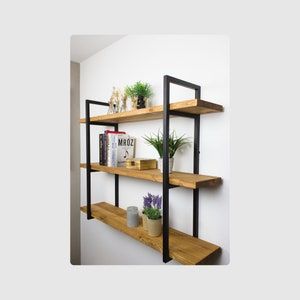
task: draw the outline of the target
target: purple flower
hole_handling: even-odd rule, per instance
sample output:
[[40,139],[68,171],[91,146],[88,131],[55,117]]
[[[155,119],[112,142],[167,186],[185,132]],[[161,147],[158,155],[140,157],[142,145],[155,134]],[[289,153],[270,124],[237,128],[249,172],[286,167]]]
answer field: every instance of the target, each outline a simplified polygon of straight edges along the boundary
[[153,199],[152,204],[154,208],[161,209],[161,201],[162,197],[158,195],[157,196],[153,196]]
[[150,194],[152,193],[148,193],[148,195],[143,197],[144,201],[144,209],[146,208],[150,208],[161,209],[161,204],[162,196],[156,195],[157,196]]
[[149,192],[148,195],[143,197],[144,201],[144,208],[150,208],[152,204],[152,196]]

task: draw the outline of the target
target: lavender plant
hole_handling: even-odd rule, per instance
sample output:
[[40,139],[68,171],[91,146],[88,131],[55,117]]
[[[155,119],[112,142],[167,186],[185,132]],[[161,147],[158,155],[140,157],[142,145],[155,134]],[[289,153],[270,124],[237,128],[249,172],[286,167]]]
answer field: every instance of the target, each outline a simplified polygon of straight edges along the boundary
[[162,196],[157,195],[153,195],[150,193],[148,193],[146,197],[145,195],[143,198],[144,199],[143,212],[149,219],[156,220],[161,218],[161,204]]
[[149,193],[148,192],[147,196],[145,196],[143,197],[144,201],[143,208],[143,214],[146,209],[151,207],[152,201],[152,197],[153,195]]

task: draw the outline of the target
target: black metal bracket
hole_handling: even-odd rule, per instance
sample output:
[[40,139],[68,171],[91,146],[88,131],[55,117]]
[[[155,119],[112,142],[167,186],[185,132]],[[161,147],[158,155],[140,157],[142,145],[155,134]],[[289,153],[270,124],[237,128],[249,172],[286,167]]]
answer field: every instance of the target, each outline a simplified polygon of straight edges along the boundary
[[[109,106],[109,104],[105,102],[96,101],[87,99],[85,103],[85,108],[86,130],[86,172],[87,190],[86,188],[87,194],[87,219],[91,219],[93,218],[91,208],[91,173],[95,171],[91,169],[91,163],[90,158],[91,154],[90,149],[91,149],[90,140],[90,126],[93,125],[109,126],[113,126],[115,131],[118,131],[118,124],[116,123],[109,123],[93,121],[90,120],[90,106],[91,104],[103,106]],[[115,206],[119,207],[119,175],[115,175]]]
[[[201,87],[192,83],[180,79],[165,75],[163,85],[164,90],[163,95],[163,262],[167,263],[171,259],[169,255],[169,189],[173,187],[173,186],[169,184],[169,146],[168,148],[169,140],[169,123],[170,115],[192,118],[194,119],[194,149],[193,170],[194,174],[199,174],[199,159],[200,137],[200,116],[198,115],[175,111],[170,110],[170,83],[174,84],[195,90],[195,98],[199,100],[201,99]],[[199,189],[193,189],[193,236],[198,238],[199,218]]]
[[170,115],[173,115],[183,117],[191,118],[195,119],[200,116],[198,115],[189,113],[171,110],[170,111]]
[[169,189],[176,188],[180,187],[175,185],[170,184],[169,185]]
[[91,120],[90,125],[107,126],[111,126],[115,127],[118,126],[118,123],[114,123],[102,122],[96,121],[92,121]]

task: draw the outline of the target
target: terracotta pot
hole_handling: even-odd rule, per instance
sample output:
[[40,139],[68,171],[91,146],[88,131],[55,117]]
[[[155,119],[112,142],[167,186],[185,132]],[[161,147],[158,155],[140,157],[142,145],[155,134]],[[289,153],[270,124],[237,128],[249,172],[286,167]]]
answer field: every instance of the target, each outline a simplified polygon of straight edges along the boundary
[[[173,156],[172,158],[169,158],[169,173],[172,173],[174,161],[174,160]],[[163,172],[163,159],[161,158],[159,158],[158,163],[158,167],[160,170],[162,174]]]
[[143,213],[142,214],[142,221],[143,229],[147,231],[148,230],[147,221],[148,217]]
[[162,219],[153,220],[148,218],[147,220],[148,234],[151,236],[156,237],[161,235],[162,229]]

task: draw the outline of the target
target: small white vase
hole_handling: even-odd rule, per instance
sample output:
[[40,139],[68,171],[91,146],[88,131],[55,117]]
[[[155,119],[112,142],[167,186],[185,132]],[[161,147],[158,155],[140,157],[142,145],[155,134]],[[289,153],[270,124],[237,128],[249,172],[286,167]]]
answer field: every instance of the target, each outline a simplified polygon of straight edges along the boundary
[[[173,168],[174,158],[172,157],[173,158],[169,158],[169,173],[172,173]],[[160,170],[162,174],[163,172],[163,159],[161,158],[159,158],[158,163],[158,167]]]

